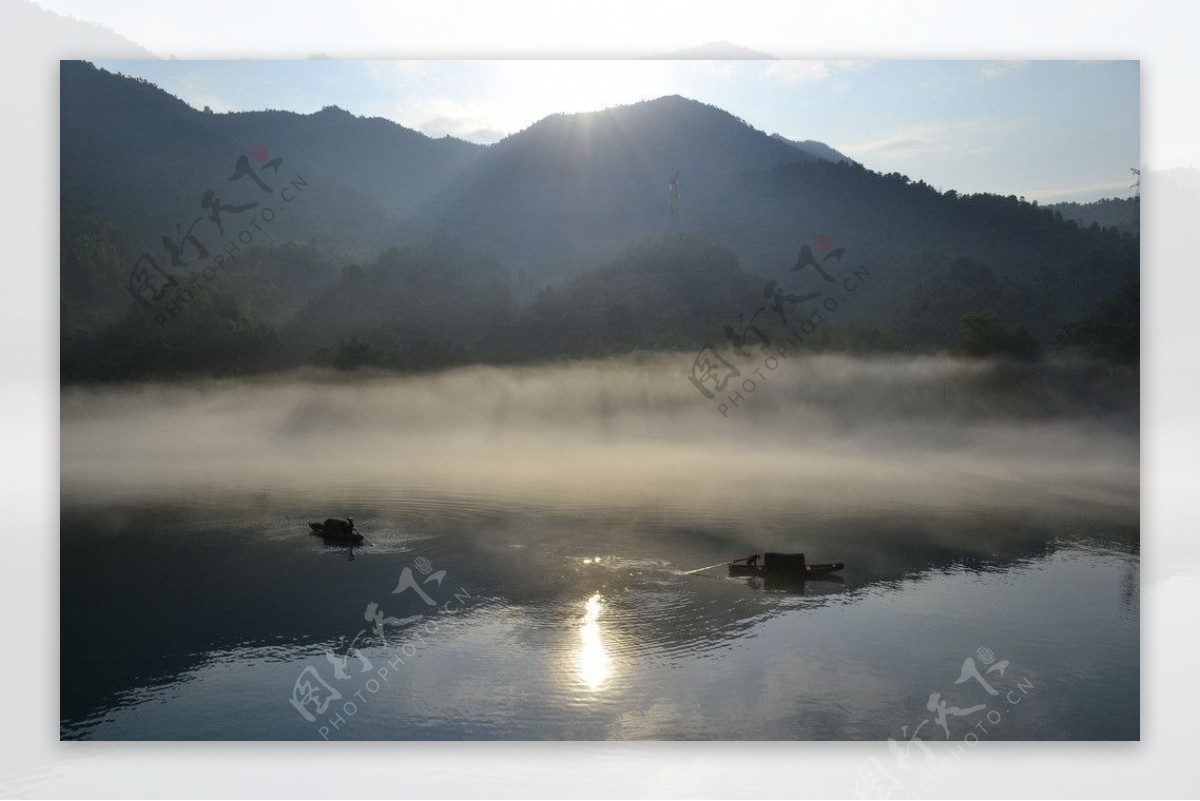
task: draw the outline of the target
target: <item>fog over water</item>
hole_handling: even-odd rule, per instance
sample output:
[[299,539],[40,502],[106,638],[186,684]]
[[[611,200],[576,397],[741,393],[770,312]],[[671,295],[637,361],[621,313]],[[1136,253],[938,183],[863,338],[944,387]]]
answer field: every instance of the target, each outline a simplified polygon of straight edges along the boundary
[[265,493],[275,499],[401,494],[407,491],[560,507],[659,506],[677,515],[711,518],[767,507],[835,517],[879,508],[956,511],[1098,504],[1136,519],[1138,504],[1137,376],[1072,361],[1023,366],[935,357],[851,358],[825,355],[788,359],[723,414],[687,380],[691,357],[653,354],[630,358],[517,368],[476,367],[418,376],[300,373],[245,380],[67,389],[62,398],[62,481],[64,500],[202,499],[206,493]]

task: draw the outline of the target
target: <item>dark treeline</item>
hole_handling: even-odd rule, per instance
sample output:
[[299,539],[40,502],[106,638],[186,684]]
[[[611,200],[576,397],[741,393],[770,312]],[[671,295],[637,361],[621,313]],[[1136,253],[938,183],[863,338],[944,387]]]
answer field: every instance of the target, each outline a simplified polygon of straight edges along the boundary
[[[288,244],[260,247],[196,295],[196,299],[164,323],[130,300],[124,313],[108,322],[93,298],[77,289],[63,296],[62,375],[64,382],[255,373],[307,365],[424,371],[471,363],[514,363],[613,355],[642,350],[698,351],[705,343],[731,348],[727,330],[741,331],[755,313],[765,329],[789,316],[794,324],[815,304],[783,300],[776,308],[772,280],[743,271],[733,252],[700,235],[680,234],[639,242],[605,264],[559,286],[548,286],[528,304],[518,304],[504,275],[483,279],[476,268],[481,257],[447,239],[419,248],[390,249],[368,264],[346,264],[310,245]],[[971,356],[999,356],[1028,361],[1056,351],[1070,351],[1125,364],[1138,362],[1138,285],[1132,280],[1090,309],[1035,338],[1025,321],[1055,306],[1052,285],[995,277],[987,267],[958,259],[945,274],[915,288],[890,318],[867,324],[829,321],[804,338],[807,348],[865,353],[949,351]],[[130,251],[120,236],[83,215],[90,237],[64,237],[63,266],[83,270],[101,298],[114,292],[107,279],[119,277]]]

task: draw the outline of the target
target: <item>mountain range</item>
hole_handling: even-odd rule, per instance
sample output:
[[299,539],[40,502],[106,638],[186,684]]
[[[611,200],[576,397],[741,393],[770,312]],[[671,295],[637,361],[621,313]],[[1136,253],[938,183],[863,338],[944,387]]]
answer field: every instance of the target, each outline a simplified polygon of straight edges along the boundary
[[[332,358],[350,343],[377,362],[421,366],[423,352],[461,361],[555,355],[555,347],[519,341],[554,330],[572,356],[643,347],[689,347],[721,336],[720,315],[735,319],[768,297],[755,288],[775,280],[782,297],[801,297],[823,281],[815,269],[792,270],[804,248],[839,253],[837,267],[868,266],[872,288],[843,312],[839,323],[887,333],[872,339],[907,348],[948,347],[965,313],[990,313],[1047,341],[1138,275],[1137,234],[1115,223],[1100,225],[1012,197],[944,192],[899,174],[879,174],[824,144],[767,134],[724,110],[676,95],[589,113],[552,115],[490,146],[425,135],[388,120],[358,117],[332,106],[310,115],[274,110],[222,114],[192,107],[151,84],[80,62],[61,63],[62,298],[65,378],[139,375],[143,361],[97,353],[143,340],[176,358],[148,361],[198,369],[180,334],[218,336],[229,352],[245,351],[248,330],[261,368]],[[220,279],[191,282],[207,289],[182,325],[165,326],[129,291],[130,267],[144,251],[193,280],[206,264],[197,241],[213,255],[236,248]],[[639,336],[568,333],[536,315],[568,315],[560,303],[573,296],[603,329],[652,303],[672,307],[656,324],[629,324]],[[183,248],[182,264],[168,262],[165,243]],[[710,265],[722,278],[696,273],[695,264]],[[686,321],[680,310],[702,310],[701,319]],[[254,216],[279,209],[269,223]],[[281,202],[289,186],[297,202]]]

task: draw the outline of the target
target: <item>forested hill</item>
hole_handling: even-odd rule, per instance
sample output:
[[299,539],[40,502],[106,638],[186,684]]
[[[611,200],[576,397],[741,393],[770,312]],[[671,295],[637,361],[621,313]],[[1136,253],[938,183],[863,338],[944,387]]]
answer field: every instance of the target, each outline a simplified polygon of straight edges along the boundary
[[[469,361],[520,360],[619,352],[637,347],[691,348],[696,337],[720,337],[725,326],[713,315],[736,315],[777,297],[804,297],[821,277],[798,256],[806,248],[831,270],[869,268],[871,285],[844,309],[825,340],[836,346],[839,327],[856,347],[959,348],[967,315],[987,316],[972,332],[1017,355],[1059,346],[1087,349],[1089,338],[1121,339],[1105,353],[1137,354],[1126,342],[1139,268],[1137,235],[1123,226],[1085,223],[1017,198],[941,191],[900,174],[880,174],[824,145],[769,135],[719,108],[676,96],[585,114],[553,115],[489,147],[429,137],[386,120],[361,118],[332,107],[307,115],[276,111],[220,114],[194,109],[150,84],[77,62],[62,62],[62,277],[63,379],[268,369],[302,363],[380,364],[412,369]],[[171,293],[130,292],[131,268],[142,254],[154,254],[164,284],[197,288],[185,314],[162,319]],[[290,186],[296,198],[261,232],[247,227]],[[220,231],[204,202],[211,191],[227,207]],[[214,257],[236,245],[237,256],[210,281]]]
[[[311,201],[290,206],[290,217],[274,226],[277,238],[316,242],[342,252],[365,257],[402,241],[405,229],[402,220],[430,194],[477,156],[481,147],[450,138],[434,139],[385,120],[359,118],[332,107],[308,116],[280,111],[220,114],[197,110],[146,81],[107,72],[85,62],[60,62],[62,202],[85,205],[117,222],[124,230],[154,239],[183,219],[187,228],[195,214],[208,214],[200,201],[209,188],[226,204],[268,200],[274,186],[302,175]],[[254,172],[231,181],[239,158],[246,158]]]
[[[503,258],[538,268],[542,279],[560,278],[595,265],[635,241],[688,227],[693,204],[717,198],[746,171],[770,168],[781,163],[818,160],[811,153],[761,132],[724,110],[679,96],[668,97],[589,113],[552,115],[494,145],[419,213],[420,222],[457,231],[472,243],[493,249]],[[677,177],[678,203],[672,209],[670,183]]]
[[1047,207],[1059,213],[1066,219],[1075,221],[1082,226],[1115,227],[1122,231],[1138,232],[1139,226],[1139,212],[1138,199],[1133,197],[1121,198],[1114,197],[1085,203],[1067,202],[1052,204]]
[[270,142],[273,150],[319,170],[320,174],[357,191],[385,207],[390,213],[403,217],[411,216],[437,191],[479,156],[485,147],[450,137],[435,139],[382,118],[359,118],[333,105],[308,115],[279,111],[264,111],[205,115],[204,120],[214,131],[235,142]]

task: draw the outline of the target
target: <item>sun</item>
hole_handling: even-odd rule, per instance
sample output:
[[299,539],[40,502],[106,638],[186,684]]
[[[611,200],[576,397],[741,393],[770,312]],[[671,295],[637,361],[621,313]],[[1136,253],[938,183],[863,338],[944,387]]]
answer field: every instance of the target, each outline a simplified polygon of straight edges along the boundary
[[506,98],[504,103],[511,115],[508,121],[510,130],[519,130],[551,114],[590,112],[614,106],[633,103],[671,93],[666,71],[661,63],[653,61],[575,60],[571,61],[523,61],[505,62],[496,66],[501,74],[499,83]]

